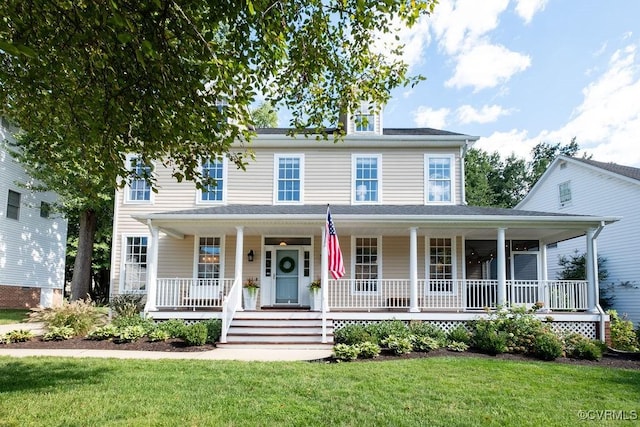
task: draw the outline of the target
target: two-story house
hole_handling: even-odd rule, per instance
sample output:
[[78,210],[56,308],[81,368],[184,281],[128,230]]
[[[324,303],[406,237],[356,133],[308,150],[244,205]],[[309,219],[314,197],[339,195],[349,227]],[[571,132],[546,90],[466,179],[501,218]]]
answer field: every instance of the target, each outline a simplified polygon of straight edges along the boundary
[[[600,287],[606,297],[612,297],[612,305],[620,315],[626,316],[640,326],[640,263],[637,258],[640,229],[640,168],[563,156],[559,156],[549,167],[527,196],[516,208],[528,210],[542,210],[567,214],[612,215],[620,217],[620,221],[605,228],[598,238],[598,253],[604,259],[607,278]],[[561,256],[581,255],[586,251],[584,239],[572,239],[553,244],[547,250],[547,264],[549,277],[556,277],[561,268],[558,261]]]
[[[338,142],[286,136],[287,129],[260,129],[251,144],[256,159],[243,172],[230,167],[225,159],[203,159],[203,172],[216,178],[219,185],[200,191],[193,184],[173,182],[167,169],[139,163],[133,153],[129,163],[143,174],[146,167],[156,175],[160,187],[154,194],[143,179],[131,180],[116,196],[112,261],[112,294],[146,293],[146,311],[155,319],[178,317],[188,319],[223,318],[222,342],[264,342],[303,341],[303,335],[315,342],[331,342],[330,330],[346,323],[390,319],[433,321],[445,328],[481,315],[484,309],[510,304],[543,305],[545,312],[556,312],[558,327],[570,327],[596,338],[603,318],[596,305],[596,279],[568,282],[546,279],[545,244],[582,235],[594,251],[594,232],[615,218],[594,217],[468,206],[465,201],[463,159],[468,148],[478,137],[427,128],[409,129],[383,128],[380,115],[368,113],[366,122],[359,114],[345,121],[346,137]],[[326,274],[327,204],[330,208],[343,256],[346,274],[337,280]],[[256,311],[244,309],[241,287],[250,277],[260,282]],[[295,336],[294,328],[282,328],[283,322],[297,317],[319,322]],[[321,279],[322,303],[318,312],[308,284]],[[281,328],[268,330],[248,320],[275,318]]]
[[5,142],[12,140],[13,127],[0,118],[0,308],[32,308],[38,306],[51,307],[62,303],[64,283],[67,227],[67,221],[51,209],[57,201],[57,196],[51,192],[36,192],[29,189],[35,182],[3,146]]

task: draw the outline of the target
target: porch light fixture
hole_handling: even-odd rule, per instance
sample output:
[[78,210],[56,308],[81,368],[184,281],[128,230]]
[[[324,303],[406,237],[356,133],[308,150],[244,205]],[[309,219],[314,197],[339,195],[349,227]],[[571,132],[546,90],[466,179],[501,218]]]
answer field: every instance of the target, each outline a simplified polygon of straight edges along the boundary
[[279,245],[280,246],[287,246],[286,240],[285,242],[284,240],[280,242]]
[[247,255],[248,262],[253,262],[254,260],[254,251],[252,250],[250,250]]

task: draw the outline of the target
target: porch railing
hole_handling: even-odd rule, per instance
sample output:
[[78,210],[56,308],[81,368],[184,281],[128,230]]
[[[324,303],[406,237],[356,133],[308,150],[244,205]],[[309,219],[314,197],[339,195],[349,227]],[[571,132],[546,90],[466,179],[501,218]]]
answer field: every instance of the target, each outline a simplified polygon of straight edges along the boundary
[[230,325],[241,302],[242,292],[241,280],[238,278],[233,283],[228,294],[224,299],[222,307],[222,322],[220,343],[227,343],[227,335]]
[[168,307],[175,308],[222,308],[223,299],[229,292],[233,283],[233,279],[198,279],[176,278],[157,278],[156,305],[159,309]]

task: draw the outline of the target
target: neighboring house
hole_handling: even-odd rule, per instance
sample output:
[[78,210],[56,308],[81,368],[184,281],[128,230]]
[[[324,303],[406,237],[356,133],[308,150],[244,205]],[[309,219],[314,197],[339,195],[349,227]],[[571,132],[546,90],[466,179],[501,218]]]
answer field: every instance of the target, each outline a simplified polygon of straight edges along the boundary
[[[611,163],[560,156],[549,167],[527,196],[516,208],[527,210],[542,210],[559,213],[593,215],[612,215],[622,218],[618,222],[606,227],[598,237],[598,255],[606,259],[607,280],[599,285],[607,297],[613,296],[613,306],[620,315],[626,314],[636,325],[640,325],[640,169]],[[560,242],[547,250],[549,277],[555,278],[561,269],[558,262],[561,255],[570,256],[576,253],[581,254],[586,252],[584,239],[572,239],[567,241]]]
[[31,308],[39,305],[49,307],[61,304],[63,295],[67,229],[67,222],[60,215],[53,212],[52,208],[58,199],[52,192],[36,192],[29,189],[34,180],[27,175],[24,169],[10,154],[4,146],[5,140],[11,140],[11,127],[0,119],[0,308]]
[[[551,312],[558,328],[576,330],[594,338],[603,334],[605,316],[597,311],[595,280],[563,282],[545,279],[545,244],[579,236],[614,219],[466,206],[464,190],[464,154],[477,137],[427,128],[409,129],[383,129],[380,115],[369,115],[365,123],[358,114],[345,122],[346,136],[340,143],[286,135],[288,129],[261,129],[251,144],[256,159],[242,172],[221,158],[202,161],[203,172],[218,179],[218,186],[199,191],[192,183],[176,183],[162,165],[143,165],[134,154],[127,159],[140,176],[151,170],[158,179],[158,193],[153,193],[143,179],[134,179],[116,193],[110,294],[142,293],[147,295],[146,312],[156,320],[178,317],[186,319],[222,318],[222,342],[331,342],[332,328],[355,322],[389,319],[430,321],[445,329],[482,315],[485,309],[507,304],[532,306],[541,301],[547,314]],[[342,249],[346,275],[334,281],[326,272],[327,249],[324,245],[328,203]],[[260,283],[256,310],[243,310],[242,286],[251,277]],[[308,286],[320,278],[322,309]],[[595,250],[591,235],[584,240]],[[251,306],[245,295],[244,307]]]

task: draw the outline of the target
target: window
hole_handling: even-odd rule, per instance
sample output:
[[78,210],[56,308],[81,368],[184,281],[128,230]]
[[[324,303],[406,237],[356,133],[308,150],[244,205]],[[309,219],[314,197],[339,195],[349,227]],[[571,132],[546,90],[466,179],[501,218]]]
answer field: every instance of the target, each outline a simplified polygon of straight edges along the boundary
[[145,165],[140,157],[130,157],[129,160],[130,163],[131,175],[129,184],[128,201],[151,201],[151,187],[147,180],[151,175],[152,171],[151,165]]
[[452,192],[453,186],[453,156],[426,156],[426,173],[427,201],[438,203],[449,203],[453,202],[453,196]]
[[453,256],[452,239],[448,238],[429,238],[429,264],[428,269],[429,273],[429,292],[453,292]]
[[127,237],[125,247],[124,276],[123,291],[126,293],[135,293],[144,292],[146,287],[147,257],[147,237]]
[[51,210],[51,208],[50,204],[44,201],[41,201],[40,210],[40,217],[43,218],[49,218]]
[[206,202],[222,202],[224,199],[224,186],[225,182],[224,177],[225,167],[225,163],[224,159],[208,159],[202,163],[202,171],[203,177],[215,180],[215,184],[209,184],[204,187],[201,192],[201,201]]
[[276,156],[276,169],[277,173],[276,186],[276,202],[300,202],[302,199],[301,195],[302,163],[302,156]]
[[12,190],[8,190],[8,196],[6,213],[6,217],[12,219],[18,220],[20,211],[21,199],[21,194]]
[[379,268],[378,259],[378,238],[358,237],[355,240],[355,292],[378,292],[378,287]]
[[220,258],[221,252],[220,237],[199,237],[199,245],[197,267],[197,275],[198,279],[219,279],[221,262]]
[[353,162],[354,174],[354,189],[356,202],[379,202],[379,169],[381,162],[381,155],[365,156],[360,156],[356,155]]
[[362,102],[359,109],[355,112],[354,116],[355,132],[375,132],[375,125],[376,115],[371,108],[372,106],[367,102]]
[[559,191],[559,195],[560,207],[564,207],[570,205],[571,203],[572,197],[570,185],[570,181],[569,181],[561,183],[558,187]]

